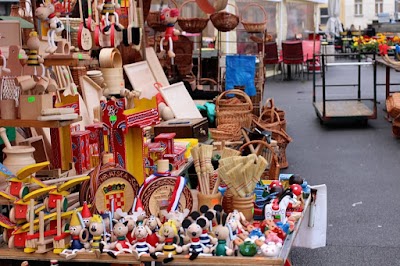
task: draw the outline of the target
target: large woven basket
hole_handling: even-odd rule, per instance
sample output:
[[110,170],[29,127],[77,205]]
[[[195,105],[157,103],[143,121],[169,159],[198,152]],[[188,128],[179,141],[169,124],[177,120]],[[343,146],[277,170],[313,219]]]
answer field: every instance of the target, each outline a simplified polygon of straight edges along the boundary
[[[239,23],[239,18],[236,14],[230,13],[226,11],[221,11],[215,13],[210,16],[210,19],[212,23],[216,29],[222,32],[228,32],[236,28]],[[234,7],[237,15],[239,13],[236,5],[231,4],[227,4]]]
[[[246,111],[250,109],[252,109],[252,103],[250,97],[244,92],[238,89],[234,89],[232,90],[226,91],[220,94],[218,98],[216,100],[216,104],[218,108],[219,111]],[[233,95],[234,97],[227,98],[226,96],[231,96]]]
[[[206,27],[208,23],[209,19],[208,17],[204,18],[187,18],[180,16],[178,19],[178,24],[182,30],[187,32],[190,33],[201,33]],[[183,3],[180,7],[180,14],[182,14],[182,8],[189,3],[195,3],[195,0],[188,0]]]
[[[239,90],[230,90],[222,93],[217,97],[216,102],[216,109],[217,125],[230,124],[237,124],[241,127],[250,127],[252,122],[252,115],[253,105],[250,98],[246,94]],[[246,103],[240,104],[241,103],[233,104],[222,101],[227,99],[223,98],[229,95],[240,95],[244,97]]]
[[386,103],[386,108],[389,115],[394,119],[399,118],[400,116],[400,93],[394,93],[387,98]]
[[262,179],[272,180],[276,180],[279,179],[280,169],[280,165],[278,161],[278,157],[275,151],[271,145],[264,141],[258,140],[252,140],[242,145],[239,149],[239,151],[243,152],[248,145],[262,145],[261,149],[259,149],[259,154],[256,155],[261,155],[267,159],[269,164],[269,166],[263,174]]
[[242,135],[240,126],[237,124],[222,124],[224,125],[220,125],[216,128],[211,128],[209,129],[211,136],[211,138],[215,141],[237,141],[241,139]]
[[[267,16],[267,14],[265,10],[260,4],[256,3],[249,3],[244,9],[241,17],[241,21],[243,25],[245,30],[250,33],[263,32],[266,30]],[[263,22],[250,22],[243,19],[243,13],[245,13],[250,7],[254,7],[259,9],[263,12],[264,18]]]

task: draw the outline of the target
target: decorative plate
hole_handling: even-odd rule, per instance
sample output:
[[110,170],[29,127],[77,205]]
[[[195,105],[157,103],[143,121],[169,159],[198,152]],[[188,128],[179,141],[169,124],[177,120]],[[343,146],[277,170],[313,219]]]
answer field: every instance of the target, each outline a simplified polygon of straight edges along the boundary
[[[144,207],[147,215],[153,214],[151,215],[159,216],[160,210],[164,209],[167,210],[169,203],[175,188],[177,177],[165,176],[167,177],[160,177],[156,178],[146,185],[143,189],[139,196],[142,201]],[[178,209],[179,211],[183,211],[186,208],[192,211],[193,205],[193,197],[191,192],[189,188],[185,186],[179,200]]]

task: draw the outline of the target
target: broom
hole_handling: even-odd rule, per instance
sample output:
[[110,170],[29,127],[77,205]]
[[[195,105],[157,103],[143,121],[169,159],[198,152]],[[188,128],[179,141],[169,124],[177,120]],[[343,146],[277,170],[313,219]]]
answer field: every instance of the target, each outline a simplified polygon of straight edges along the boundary
[[254,182],[259,182],[261,177],[265,170],[268,165],[268,163],[266,159],[260,155],[257,160],[257,166],[253,176]]
[[205,193],[205,189],[204,184],[202,180],[202,175],[200,163],[199,152],[199,146],[197,145],[191,149],[191,153],[193,160],[194,165],[196,173],[198,177],[198,180],[201,192]]
[[224,147],[221,154],[221,159],[222,159],[235,156],[239,156],[241,154],[240,151],[233,149],[225,147]]
[[[218,175],[221,180],[223,180],[226,185],[230,188],[234,187],[233,186],[231,176],[228,175],[228,173],[232,168],[232,166],[228,165],[223,167],[218,168]],[[233,189],[230,190],[234,196],[238,196],[237,192]]]

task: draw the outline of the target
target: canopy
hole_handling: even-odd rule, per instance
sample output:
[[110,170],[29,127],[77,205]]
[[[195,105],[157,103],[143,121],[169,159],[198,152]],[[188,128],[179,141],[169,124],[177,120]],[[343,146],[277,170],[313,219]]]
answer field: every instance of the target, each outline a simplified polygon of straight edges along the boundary
[[327,22],[326,30],[325,32],[333,36],[340,36],[340,32],[344,31],[343,30],[342,24],[339,18],[340,12],[340,1],[338,0],[329,0],[328,5],[328,12],[329,18]]

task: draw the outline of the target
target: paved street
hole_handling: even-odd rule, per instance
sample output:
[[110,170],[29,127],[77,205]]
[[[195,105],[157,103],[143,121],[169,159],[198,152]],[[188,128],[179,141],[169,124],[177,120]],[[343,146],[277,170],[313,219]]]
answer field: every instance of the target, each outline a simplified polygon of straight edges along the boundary
[[[391,125],[384,119],[385,95],[385,86],[378,87],[378,119],[369,121],[367,126],[349,122],[344,125],[333,124],[320,125],[312,104],[312,75],[309,80],[280,81],[280,77],[268,78],[266,85],[266,97],[273,97],[277,106],[286,111],[288,132],[294,140],[287,148],[289,168],[283,172],[299,174],[311,184],[326,184],[328,188],[328,220],[327,243],[326,248],[312,249],[293,248],[291,258],[294,265],[400,265],[400,257],[397,255],[400,247],[399,219],[400,215],[400,141],[392,136]],[[357,83],[357,67],[330,67],[327,73],[327,83]],[[372,95],[372,67],[362,67],[362,87],[367,95]],[[339,97],[356,92],[356,88],[351,89],[339,88],[329,88],[330,96]],[[378,67],[378,83],[384,83],[384,67]],[[400,82],[400,73],[392,71],[392,82]],[[321,83],[321,77],[317,76],[317,81]],[[360,203],[352,207],[352,203]]]

